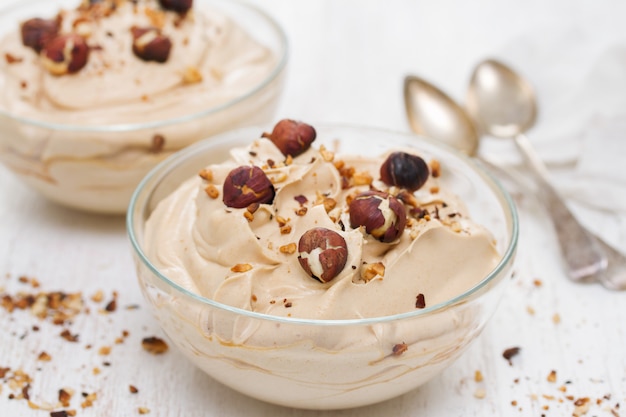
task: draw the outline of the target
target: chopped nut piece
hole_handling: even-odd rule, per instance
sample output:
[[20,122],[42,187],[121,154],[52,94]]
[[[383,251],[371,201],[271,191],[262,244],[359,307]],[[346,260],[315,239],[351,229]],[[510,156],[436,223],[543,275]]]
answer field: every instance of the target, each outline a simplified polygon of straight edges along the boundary
[[213,199],[217,199],[219,196],[219,191],[216,186],[212,185],[214,184],[209,184],[205,189],[205,191],[209,197]]
[[144,407],[139,407],[138,410],[139,414],[143,415],[146,414],[150,413],[150,410],[148,408]]
[[78,340],[78,335],[72,335],[68,329],[66,329],[61,332],[60,336],[66,340],[70,342],[77,342]]
[[304,216],[307,212],[308,211],[307,207],[301,207],[295,210],[295,214],[298,216]]
[[553,323],[555,324],[559,324],[561,322],[561,318],[559,314],[557,313],[555,313],[552,318]]
[[252,222],[254,220],[254,216],[251,212],[246,210],[246,211],[243,212],[243,216],[249,221],[247,222]]
[[36,358],[40,361],[51,361],[52,358],[47,352],[43,351],[38,355],[38,358]]
[[202,169],[199,173],[198,175],[203,179],[207,181],[212,181],[213,179],[213,174],[211,170],[207,169]]
[[109,355],[111,351],[111,347],[109,346],[104,346],[100,348],[98,352],[99,354],[104,356]]
[[9,53],[5,53],[5,59],[8,64],[12,64],[19,63],[23,61],[23,58],[19,57],[17,57]]
[[328,162],[332,162],[334,159],[334,153],[328,150],[324,145],[320,145],[319,151],[324,161]]
[[98,303],[102,301],[104,297],[104,294],[102,290],[99,290],[91,296],[91,300]]
[[165,353],[169,348],[165,341],[157,337],[147,337],[142,340],[142,347],[147,351],[152,354],[156,355]]
[[557,375],[555,370],[551,370],[547,378],[547,381],[552,383],[556,382],[557,378]]
[[509,365],[513,365],[511,359],[515,356],[520,353],[520,348],[518,347],[510,347],[512,348],[505,349],[502,355],[509,363]]
[[574,401],[575,411],[574,409],[573,416],[575,417],[579,417],[583,415],[587,414],[588,411],[590,406],[590,399],[587,397],[582,397],[584,398],[579,398]]
[[279,250],[281,253],[288,254],[292,254],[296,252],[297,248],[297,247],[296,243],[290,243],[286,245],[280,246]]
[[70,405],[70,401],[72,396],[74,392],[73,390],[66,388],[58,390],[58,399],[62,406],[67,407]]
[[365,185],[369,185],[373,183],[373,178],[369,173],[365,172],[356,172],[352,177],[352,185],[357,186]]
[[474,379],[476,382],[482,382],[484,378],[480,370],[476,370],[475,372]]
[[183,82],[186,84],[194,84],[199,83],[203,81],[203,77],[199,70],[195,67],[187,67],[184,72],[183,75]]
[[150,21],[151,25],[157,28],[163,28],[165,23],[165,15],[163,11],[155,9],[147,6],[144,10],[145,15]]
[[293,228],[288,224],[281,227],[280,228],[280,233],[283,234],[289,234]]
[[415,307],[419,309],[422,309],[426,307],[425,297],[424,294],[421,293],[416,296],[416,300]]
[[432,159],[429,164],[431,174],[434,178],[438,178],[441,174],[441,166],[439,161],[435,159]]
[[164,136],[160,134],[155,134],[152,138],[150,149],[150,152],[155,153],[160,153],[164,148],[166,142]]
[[474,394],[475,397],[479,399],[481,399],[485,398],[486,394],[486,392],[484,388],[477,388]]
[[93,406],[93,402],[97,399],[97,394],[95,393],[90,393],[92,394],[88,394],[85,396],[85,400],[81,403],[81,407],[83,408],[87,408]]
[[431,194],[436,194],[440,191],[439,186],[431,186],[429,190]]
[[231,268],[231,271],[234,272],[246,272],[252,269],[253,269],[252,265],[246,263],[244,264],[237,264]]
[[399,356],[401,355],[408,350],[408,346],[406,343],[402,342],[403,343],[399,343],[393,346],[392,351],[392,355],[395,356]]
[[134,394],[138,393],[139,390],[133,385],[129,385],[129,389],[130,393]]
[[281,172],[277,175],[272,176],[271,181],[274,184],[276,184],[284,182],[288,179],[288,177],[287,173]]
[[277,221],[280,227],[282,227],[286,225],[289,221],[291,219],[286,219],[282,217],[277,215],[276,217],[276,221]]
[[326,197],[328,198],[324,198],[323,203],[325,210],[328,213],[333,210],[336,206],[337,204],[336,200],[335,200],[332,198]]
[[377,262],[378,263],[367,264],[363,265],[361,269],[361,278],[367,282],[368,282],[377,276],[383,277],[385,272],[385,267],[383,263]]
[[114,312],[117,308],[117,302],[115,296],[105,307],[105,311],[108,312]]

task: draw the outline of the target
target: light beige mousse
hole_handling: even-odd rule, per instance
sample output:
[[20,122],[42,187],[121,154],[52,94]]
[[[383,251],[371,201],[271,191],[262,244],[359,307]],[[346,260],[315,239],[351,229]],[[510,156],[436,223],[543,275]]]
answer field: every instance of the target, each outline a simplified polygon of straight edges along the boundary
[[[57,32],[48,37],[74,36],[72,42],[60,46],[46,38],[38,48],[34,39],[47,27],[31,19],[18,25],[0,41],[0,50],[4,58],[0,64],[0,108],[12,118],[3,118],[0,139],[0,158],[4,163],[51,199],[73,207],[100,212],[124,212],[134,188],[147,171],[166,156],[206,136],[240,124],[260,122],[271,116],[278,93],[278,79],[267,93],[212,115],[197,117],[153,128],[128,128],[128,124],[151,123],[185,117],[232,101],[259,87],[276,68],[278,58],[275,53],[255,40],[229,17],[215,10],[194,7],[184,12],[166,9],[158,0],[106,0],[99,2],[78,2],[77,8],[60,10],[58,15],[44,17],[46,22],[57,22]],[[77,55],[77,43],[86,43],[86,59]],[[64,62],[54,61],[55,56],[66,57]],[[20,117],[34,122],[19,122]]]

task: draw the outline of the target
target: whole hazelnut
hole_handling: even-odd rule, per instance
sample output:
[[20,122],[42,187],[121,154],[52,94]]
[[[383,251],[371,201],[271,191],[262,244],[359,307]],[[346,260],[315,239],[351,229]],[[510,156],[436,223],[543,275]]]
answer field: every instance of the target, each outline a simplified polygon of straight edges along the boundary
[[171,41],[167,36],[163,35],[160,29],[153,27],[144,27],[142,28],[134,26],[130,29],[133,37],[133,42],[132,46],[133,52],[137,57],[145,61],[152,61],[162,63],[166,62],[169,56],[172,45]]
[[388,243],[392,242],[398,238],[404,230],[406,225],[406,210],[403,204],[399,200],[387,193],[378,191],[367,191],[357,195],[350,203],[349,210],[350,224],[352,228],[357,228],[363,225],[367,233],[382,242]]
[[395,152],[390,154],[380,168],[380,173],[381,179],[385,184],[404,188],[412,192],[422,187],[428,178],[429,174],[428,164],[419,156],[403,152]]
[[193,4],[193,0],[159,0],[161,5],[164,9],[174,11],[178,13],[183,14],[187,12],[192,8]]
[[306,273],[312,277],[324,283],[328,282],[335,278],[343,269],[347,261],[348,253],[347,245],[345,239],[338,233],[329,229],[318,227],[306,231],[301,237],[298,244],[298,261]]
[[40,53],[48,42],[52,40],[59,33],[59,21],[56,19],[49,19],[33,18],[23,22],[21,26],[21,36],[23,45],[24,45],[33,49],[38,53]]
[[308,150],[312,143],[316,137],[316,130],[311,126],[302,122],[289,119],[285,119],[278,122],[274,127],[272,133],[263,133],[262,137],[270,139],[279,150],[286,156],[290,156],[294,157],[299,155]]
[[42,60],[45,67],[52,75],[61,75],[75,73],[81,70],[87,63],[90,50],[84,38],[75,34],[57,36],[47,43],[42,52]]
[[263,204],[272,202],[275,195],[275,189],[271,182],[262,169],[256,166],[241,166],[230,171],[225,180],[223,186],[223,201],[226,206],[234,208],[245,208],[255,203]]

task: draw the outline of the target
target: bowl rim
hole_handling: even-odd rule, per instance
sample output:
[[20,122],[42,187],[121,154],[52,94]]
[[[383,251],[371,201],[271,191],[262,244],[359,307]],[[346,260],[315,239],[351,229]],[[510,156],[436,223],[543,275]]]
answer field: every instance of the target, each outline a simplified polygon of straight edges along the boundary
[[475,285],[464,292],[448,300],[418,310],[385,316],[351,319],[313,319],[277,316],[243,309],[218,302],[189,291],[160,272],[150,261],[141,248],[134,229],[136,204],[141,194],[146,192],[145,187],[152,181],[158,178],[157,185],[170,170],[161,172],[170,166],[176,167],[189,156],[208,146],[220,143],[235,134],[242,134],[262,131],[266,126],[246,127],[230,130],[202,140],[170,156],[153,168],[142,180],[133,193],[126,215],[126,224],[127,234],[137,258],[157,277],[164,283],[182,295],[207,306],[250,318],[259,319],[287,324],[326,326],[369,325],[384,323],[434,314],[468,300],[489,284],[513,261],[517,248],[519,233],[519,219],[516,207],[511,196],[496,178],[475,159],[443,143],[421,135],[377,127],[342,124],[319,123],[314,125],[318,129],[362,129],[370,132],[374,131],[423,141],[461,159],[485,180],[504,210],[505,216],[510,216],[510,225],[511,231],[506,249],[501,255],[499,262],[488,275]]
[[[257,84],[243,94],[217,106],[207,108],[191,114],[147,122],[118,123],[103,125],[90,125],[70,124],[44,121],[37,119],[16,115],[0,107],[0,115],[7,118],[23,124],[35,127],[61,131],[94,132],[126,132],[138,130],[159,128],[188,122],[217,113],[243,102],[264,89],[279,77],[283,72],[287,64],[290,53],[290,44],[285,30],[274,17],[259,7],[244,0],[206,0],[206,5],[219,4],[235,4],[253,12],[268,24],[278,37],[280,43],[279,58],[271,72]],[[35,4],[47,0],[23,0],[0,8],[0,16],[26,6]]]

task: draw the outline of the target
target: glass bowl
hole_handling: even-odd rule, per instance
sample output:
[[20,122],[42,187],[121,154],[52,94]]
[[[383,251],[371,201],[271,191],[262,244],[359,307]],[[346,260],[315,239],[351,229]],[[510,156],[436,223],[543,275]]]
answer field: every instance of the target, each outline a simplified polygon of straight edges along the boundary
[[[264,53],[273,57],[267,64],[260,65],[259,53],[238,60],[247,62],[246,73],[233,58],[230,45],[226,53],[230,68],[203,76],[203,82],[216,82],[220,87],[215,90],[198,92],[195,85],[187,85],[175,95],[168,93],[134,97],[131,103],[125,98],[85,110],[79,107],[68,110],[64,103],[32,111],[33,106],[27,107],[19,97],[41,94],[30,91],[31,86],[46,85],[17,67],[22,63],[6,57],[11,56],[22,62],[36,59],[36,55],[29,49],[7,55],[7,48],[0,43],[3,57],[0,69],[0,161],[27,184],[51,200],[69,207],[100,213],[124,213],[134,189],[151,168],[171,154],[209,135],[239,127],[267,123],[272,119],[283,89],[288,53],[288,44],[284,31],[274,19],[258,8],[236,0],[195,0],[193,10],[212,9],[231,19],[251,37],[265,48]],[[19,23],[33,17],[53,18],[60,8],[76,8],[81,0],[24,0],[0,10],[0,40],[10,33],[19,33]],[[123,94],[124,88],[106,81],[87,84],[87,91],[80,90],[70,100],[95,99]],[[168,79],[146,77],[151,83],[166,83]],[[138,111],[141,101],[148,102],[150,109]],[[68,91],[58,86],[45,91]],[[239,82],[250,74],[256,74],[244,82]],[[162,64],[148,63],[148,69]],[[170,57],[178,57],[173,47]],[[232,42],[241,42],[241,38],[234,37]]]
[[470,288],[448,300],[425,308],[391,316],[342,320],[322,320],[272,316],[222,304],[190,291],[160,271],[144,250],[144,225],[156,206],[185,180],[196,175],[204,166],[226,160],[232,146],[246,146],[268,128],[249,128],[232,131],[193,145],[166,160],[148,174],[134,193],[127,215],[127,226],[141,288],[163,330],[186,357],[215,379],[232,388],[260,400],[291,407],[314,409],[337,409],[362,406],[386,400],[412,390],[426,382],[454,362],[479,334],[494,311],[511,276],[517,243],[519,221],[511,198],[491,176],[471,159],[439,143],[414,135],[362,127],[338,126],[315,126],[318,133],[314,146],[323,145],[340,153],[375,157],[392,149],[409,148],[440,161],[443,172],[439,180],[465,201],[473,220],[491,230],[501,257],[491,272]]

